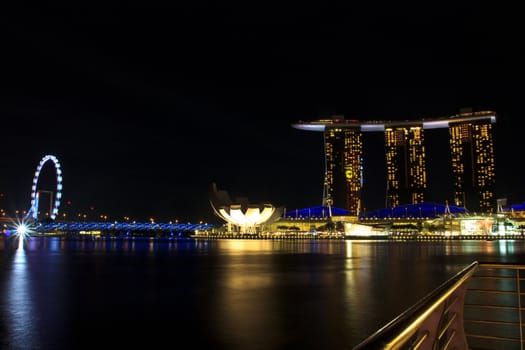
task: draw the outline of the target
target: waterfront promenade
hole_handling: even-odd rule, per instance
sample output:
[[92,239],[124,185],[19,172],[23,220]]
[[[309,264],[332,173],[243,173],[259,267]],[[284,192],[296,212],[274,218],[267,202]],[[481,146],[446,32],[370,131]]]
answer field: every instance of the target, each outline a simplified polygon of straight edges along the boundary
[[314,233],[310,232],[271,232],[252,234],[217,232],[208,232],[205,231],[190,235],[190,237],[198,239],[266,239],[278,240],[280,239],[287,240],[343,240],[347,239],[354,240],[379,240],[402,241],[430,241],[453,240],[485,240],[487,241],[505,239],[512,240],[521,240],[525,239],[525,235],[521,234],[507,234],[503,235],[489,234],[474,234],[466,235],[443,233],[438,232],[434,233],[414,233],[396,232],[388,234],[372,235],[347,235],[343,232]]
[[[522,221],[516,221],[509,225],[509,220],[487,226],[488,219],[462,219],[445,226],[438,226],[433,230],[431,225],[426,225],[419,219],[411,221],[407,219],[396,220],[392,223],[387,220],[364,220],[353,223],[342,222],[339,229],[326,229],[326,224],[321,221],[317,223],[318,228],[313,224],[301,225],[299,220],[293,221],[294,225],[292,229],[283,230],[278,228],[289,226],[276,224],[271,230],[262,228],[256,232],[228,231],[225,228],[206,223],[188,223],[170,222],[166,223],[144,222],[67,222],[60,221],[52,222],[24,222],[29,235],[35,236],[96,237],[132,237],[218,239],[245,239],[322,240],[367,239],[401,241],[470,240],[499,240],[503,239],[520,240],[525,238],[524,226]],[[9,221],[3,220],[3,234],[9,236],[16,233],[22,222]]]

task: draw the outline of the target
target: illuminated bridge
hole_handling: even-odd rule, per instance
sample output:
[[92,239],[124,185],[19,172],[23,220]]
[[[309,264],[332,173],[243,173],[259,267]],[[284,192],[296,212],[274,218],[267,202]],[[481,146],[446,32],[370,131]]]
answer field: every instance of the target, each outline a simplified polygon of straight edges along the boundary
[[111,223],[105,222],[53,222],[51,223],[37,223],[31,226],[31,231],[38,233],[56,233],[54,232],[74,233],[99,231],[108,233],[111,232],[126,233],[128,232],[149,234],[153,233],[170,232],[176,233],[183,232],[193,232],[199,230],[209,230],[214,226],[210,224],[172,223],[165,223],[115,222]]

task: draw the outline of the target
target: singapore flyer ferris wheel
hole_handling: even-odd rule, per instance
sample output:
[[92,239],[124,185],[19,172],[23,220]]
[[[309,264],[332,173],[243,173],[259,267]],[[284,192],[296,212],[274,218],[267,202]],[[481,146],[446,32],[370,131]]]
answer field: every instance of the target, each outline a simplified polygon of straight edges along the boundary
[[31,205],[30,209],[27,214],[27,217],[31,217],[36,220],[38,217],[39,199],[40,191],[37,190],[37,187],[40,174],[43,167],[50,160],[54,165],[56,176],[56,186],[54,202],[52,197],[53,193],[51,191],[51,206],[49,216],[53,221],[56,218],[62,195],[62,172],[60,164],[58,160],[55,156],[51,155],[45,155],[41,160],[35,172],[31,192]]

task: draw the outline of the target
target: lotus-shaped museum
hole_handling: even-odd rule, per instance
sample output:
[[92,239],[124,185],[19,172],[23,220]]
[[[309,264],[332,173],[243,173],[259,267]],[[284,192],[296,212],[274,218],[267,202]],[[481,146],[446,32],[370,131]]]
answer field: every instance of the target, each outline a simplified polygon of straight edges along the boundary
[[216,185],[213,183],[210,190],[210,203],[216,215],[228,223],[228,231],[233,230],[242,233],[258,233],[261,229],[262,225],[273,222],[281,217],[282,208],[277,208],[272,205],[267,203],[261,204],[250,204],[247,198],[237,198],[233,202],[226,191],[218,191]]

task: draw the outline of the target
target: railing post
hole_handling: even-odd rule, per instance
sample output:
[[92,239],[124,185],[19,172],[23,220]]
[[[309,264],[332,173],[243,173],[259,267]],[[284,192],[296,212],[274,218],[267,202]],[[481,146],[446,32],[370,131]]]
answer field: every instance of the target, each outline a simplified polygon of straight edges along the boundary
[[523,325],[522,316],[521,297],[520,276],[520,269],[515,270],[517,271],[516,275],[517,277],[516,281],[517,285],[517,299],[518,309],[519,325],[520,345],[520,349],[523,350]]

